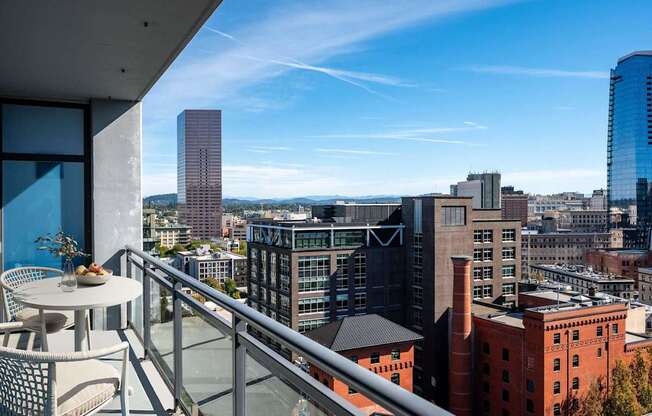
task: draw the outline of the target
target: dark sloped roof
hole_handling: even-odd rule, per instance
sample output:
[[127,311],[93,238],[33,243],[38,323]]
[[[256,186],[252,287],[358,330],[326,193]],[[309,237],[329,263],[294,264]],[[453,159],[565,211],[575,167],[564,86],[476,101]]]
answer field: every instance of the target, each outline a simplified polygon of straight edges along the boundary
[[334,351],[341,351],[390,344],[421,340],[422,336],[387,319],[375,314],[350,316],[305,333],[304,335]]

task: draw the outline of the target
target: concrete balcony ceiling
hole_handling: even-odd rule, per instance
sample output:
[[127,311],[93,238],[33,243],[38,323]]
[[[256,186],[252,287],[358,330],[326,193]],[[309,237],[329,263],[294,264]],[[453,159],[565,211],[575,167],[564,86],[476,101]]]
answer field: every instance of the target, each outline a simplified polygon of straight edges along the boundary
[[42,99],[61,99],[85,102],[92,98],[139,100],[143,97],[202,26],[222,0],[171,0],[167,1],[147,0],[72,0],[52,2],[43,2],[34,0],[0,2],[0,96]]

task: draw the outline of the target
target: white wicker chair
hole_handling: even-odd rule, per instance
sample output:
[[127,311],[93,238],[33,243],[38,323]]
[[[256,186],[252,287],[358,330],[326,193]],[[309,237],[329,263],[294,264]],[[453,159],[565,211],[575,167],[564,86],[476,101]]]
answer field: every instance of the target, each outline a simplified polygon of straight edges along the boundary
[[[25,415],[66,416],[81,416],[96,413],[118,395],[120,396],[122,415],[129,415],[129,389],[127,385],[129,343],[125,342],[114,346],[93,351],[65,353],[39,352],[20,350],[0,346],[0,415],[20,416]],[[122,352],[122,367],[121,372],[111,365],[96,359]],[[0,324],[0,331],[5,331],[5,335],[22,327],[22,323],[12,323]]]
[[[0,289],[2,293],[5,320],[9,322],[23,322],[23,328],[38,333],[41,338],[41,346],[43,351],[47,351],[47,333],[53,333],[74,325],[74,315],[72,311],[45,311],[41,314],[38,310],[25,307],[14,300],[13,291],[28,283],[46,278],[60,278],[63,273],[60,269],[42,267],[20,267],[3,272],[0,276]],[[91,350],[90,331],[90,319],[87,314],[86,323],[87,341],[88,349]]]

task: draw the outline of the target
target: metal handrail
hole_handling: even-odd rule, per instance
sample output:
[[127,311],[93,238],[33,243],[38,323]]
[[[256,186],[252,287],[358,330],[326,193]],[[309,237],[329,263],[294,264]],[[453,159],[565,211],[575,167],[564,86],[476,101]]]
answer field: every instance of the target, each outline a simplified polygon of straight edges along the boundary
[[[186,274],[150,255],[131,246],[125,246],[128,263],[131,253],[143,260],[143,262],[154,267],[184,287],[190,288],[233,314],[233,323],[243,321],[294,351],[300,353],[323,370],[351,386],[371,400],[396,415],[452,415],[444,410],[358,365],[341,355],[302,335],[271,318]],[[234,325],[234,337],[238,335]],[[306,378],[312,380],[307,374]]]

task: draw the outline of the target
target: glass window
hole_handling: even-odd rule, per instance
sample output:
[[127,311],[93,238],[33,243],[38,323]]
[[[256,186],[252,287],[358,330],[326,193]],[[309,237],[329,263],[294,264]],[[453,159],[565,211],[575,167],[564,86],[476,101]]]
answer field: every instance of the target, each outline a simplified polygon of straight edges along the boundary
[[515,277],[516,272],[516,268],[514,265],[511,265],[507,266],[502,266],[502,277],[504,278]]
[[508,370],[503,370],[502,372],[502,376],[503,382],[508,383],[509,383],[510,379],[510,375]]
[[395,348],[391,350],[391,359],[394,360],[400,360],[401,353],[400,350],[401,349]]
[[617,322],[616,324],[615,322],[612,326],[612,330],[613,334],[618,334],[618,330],[619,330]]
[[503,389],[502,392],[502,400],[506,402],[509,402],[509,391],[507,389]]
[[514,295],[515,293],[515,285],[514,283],[511,283],[507,284],[502,284],[502,289],[503,295]]
[[558,372],[556,371],[560,371],[560,360],[559,358],[555,358],[553,361],[553,371]]
[[526,388],[528,392],[533,393],[535,388],[535,384],[533,380],[529,379],[527,379],[526,382]]
[[503,247],[502,250],[502,259],[505,260],[511,260],[515,259],[515,255],[516,251],[515,247]]
[[575,341],[579,341],[580,336],[579,335],[579,330],[573,330],[572,333],[572,340]]
[[412,288],[413,294],[413,304],[417,306],[422,306],[423,302],[423,289],[420,287],[414,287]]
[[330,247],[330,231],[296,231],[295,234],[295,249],[301,249],[328,248]]
[[475,286],[473,289],[473,299],[481,299],[482,297],[482,286]]
[[575,368],[579,367],[580,363],[579,355],[575,354],[572,359],[572,366]]
[[531,399],[527,399],[526,404],[526,410],[529,412],[534,412],[534,403]]
[[553,407],[553,415],[556,416],[560,416],[561,414],[561,407],[559,403],[555,403]]
[[556,344],[560,344],[561,337],[560,333],[554,333],[553,336],[553,343]]
[[363,230],[343,230],[339,231],[334,231],[334,241],[335,247],[355,247],[362,246],[366,244],[366,232]]
[[324,256],[300,256],[298,260],[298,288],[299,292],[303,292],[321,290],[328,290],[330,281],[330,257],[326,255]]
[[357,309],[365,309],[366,307],[366,293],[357,293],[355,294],[354,295],[354,307]]
[[578,377],[574,377],[572,381],[572,389],[576,390],[579,389],[580,386],[579,379]]
[[482,350],[484,354],[489,354],[490,352],[490,346],[487,342],[483,342],[482,346]]
[[380,354],[377,352],[372,352],[370,356],[370,363],[372,364],[376,364],[380,362]]
[[502,351],[502,359],[505,361],[509,361],[509,350],[505,348],[503,348]]
[[516,231],[513,229],[504,229],[506,230],[502,230],[502,241],[505,242],[511,242],[515,241],[516,237]]
[[559,381],[555,381],[553,384],[553,394],[560,394],[560,383]]
[[491,286],[483,286],[483,297],[486,298],[490,298],[494,295],[492,295],[493,291],[493,287]]
[[2,141],[2,151],[6,153],[37,154],[75,155],[84,155],[84,110],[80,108],[66,108],[46,106],[3,104],[2,109]]
[[4,270],[22,266],[41,266],[62,268],[62,260],[53,256],[46,251],[40,250],[34,242],[37,237],[62,231],[73,236],[78,242],[81,249],[85,249],[85,231],[84,218],[85,209],[84,164],[79,162],[48,162],[5,160],[2,164],[2,218]]
[[477,267],[473,268],[473,279],[476,280],[480,280],[482,279],[483,269],[480,267]]
[[354,257],[354,288],[362,288],[366,287],[366,253],[357,253]]
[[598,348],[597,351],[597,356],[598,358],[602,357],[602,348]]
[[336,310],[339,311],[344,311],[348,310],[349,304],[348,298],[348,294],[338,294],[336,297]]
[[[280,254],[280,265],[279,269],[280,279],[280,287],[281,291],[288,293],[289,291],[290,276],[289,265],[289,256],[285,254]],[[254,262],[252,259],[252,265]]]
[[343,290],[348,288],[348,264],[349,254],[337,254],[336,261],[336,266],[337,290]]
[[358,356],[356,355],[352,355],[354,356],[350,356],[350,360],[353,362],[358,363]]
[[391,382],[395,384],[400,385],[400,374],[398,373],[392,373],[391,376]]
[[441,213],[442,217],[441,224],[444,226],[461,226],[466,224],[466,210],[464,206],[455,206],[451,207],[441,207]]
[[[323,312],[329,310],[330,304],[330,299],[327,297],[316,297],[312,298],[303,298],[298,300],[298,306],[299,314],[306,314],[310,313]],[[283,297],[280,298],[283,299]]]

